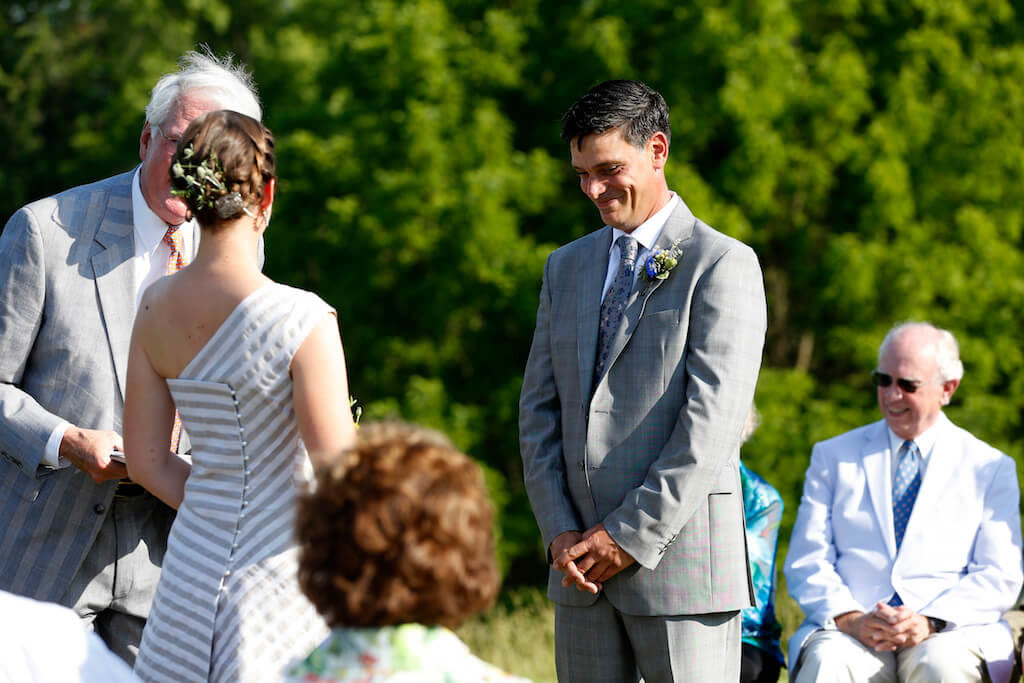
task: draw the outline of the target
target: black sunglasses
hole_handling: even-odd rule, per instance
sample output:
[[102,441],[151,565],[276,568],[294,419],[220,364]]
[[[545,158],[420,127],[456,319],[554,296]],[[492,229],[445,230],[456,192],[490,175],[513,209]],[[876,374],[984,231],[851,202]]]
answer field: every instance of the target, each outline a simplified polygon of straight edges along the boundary
[[[902,378],[895,378],[895,381],[900,390],[905,393],[915,393],[921,386],[934,382],[926,382]],[[888,387],[893,383],[894,379],[891,375],[874,370],[871,374],[872,382],[875,387]]]

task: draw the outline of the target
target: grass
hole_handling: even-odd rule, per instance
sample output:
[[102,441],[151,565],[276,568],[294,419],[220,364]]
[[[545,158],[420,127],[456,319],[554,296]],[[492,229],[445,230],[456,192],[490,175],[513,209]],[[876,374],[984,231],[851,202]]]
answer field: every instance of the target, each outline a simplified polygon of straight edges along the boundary
[[[542,590],[537,588],[519,588],[505,593],[491,610],[470,620],[456,632],[477,656],[511,673],[528,678],[536,683],[556,683],[554,660],[554,609]],[[782,649],[803,619],[802,612],[786,590],[784,579],[779,571],[776,604],[776,613],[783,627]],[[789,681],[784,669],[779,682]]]
[[458,635],[478,657],[510,673],[525,677],[537,683],[556,683],[554,656],[554,607],[540,588],[522,588],[504,593],[491,610],[470,620],[457,630]]

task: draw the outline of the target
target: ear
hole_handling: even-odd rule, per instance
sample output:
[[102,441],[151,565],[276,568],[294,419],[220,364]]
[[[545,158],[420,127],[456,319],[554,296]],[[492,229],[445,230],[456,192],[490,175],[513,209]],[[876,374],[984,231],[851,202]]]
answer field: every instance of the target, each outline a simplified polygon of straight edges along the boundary
[[152,139],[152,130],[148,120],[145,124],[140,137],[140,146],[139,150],[140,160],[144,161],[145,160],[149,145]]
[[669,141],[664,132],[656,131],[647,142],[647,150],[651,157],[654,169],[663,169],[667,162],[669,151]]
[[263,195],[260,205],[260,210],[268,210],[273,203],[274,197],[276,190],[276,178],[271,178],[264,184],[263,191]]
[[943,382],[942,386],[943,392],[942,401],[942,405],[948,405],[953,394],[958,387],[961,380],[953,379]]

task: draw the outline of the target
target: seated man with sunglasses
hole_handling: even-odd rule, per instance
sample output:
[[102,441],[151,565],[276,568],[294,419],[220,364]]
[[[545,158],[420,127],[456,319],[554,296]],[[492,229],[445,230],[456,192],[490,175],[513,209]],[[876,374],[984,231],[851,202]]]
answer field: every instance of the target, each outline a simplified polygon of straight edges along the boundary
[[954,335],[924,322],[895,326],[882,342],[873,378],[883,419],[814,445],[785,567],[788,589],[807,617],[790,642],[791,681],[1006,681],[1011,673],[1013,650],[1010,629],[1000,616],[1014,603],[1023,581],[1017,472],[1013,460],[952,423],[943,413],[964,372]]

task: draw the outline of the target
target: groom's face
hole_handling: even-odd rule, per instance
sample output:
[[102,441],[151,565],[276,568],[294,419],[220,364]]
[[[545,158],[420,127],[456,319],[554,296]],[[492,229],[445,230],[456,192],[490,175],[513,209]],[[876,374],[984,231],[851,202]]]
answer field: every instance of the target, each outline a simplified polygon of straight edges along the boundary
[[597,207],[605,223],[628,233],[633,231],[660,209],[667,197],[667,188],[663,172],[668,150],[668,140],[662,132],[656,132],[641,149],[628,143],[618,127],[603,132],[584,136],[570,141],[572,164],[579,178],[580,188]]
[[140,140],[140,156],[142,163],[140,174],[140,187],[147,204],[166,224],[175,225],[182,223],[185,219],[187,207],[181,199],[170,194],[170,163],[176,149],[177,141],[193,119],[207,112],[221,108],[210,101],[187,95],[182,95],[168,114],[165,121],[157,125],[146,122]]

